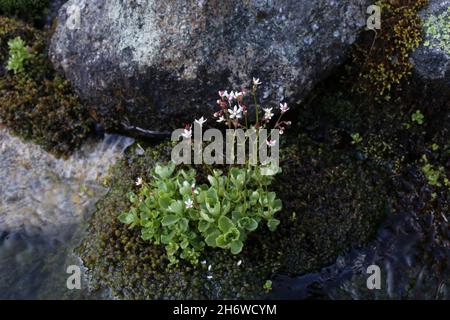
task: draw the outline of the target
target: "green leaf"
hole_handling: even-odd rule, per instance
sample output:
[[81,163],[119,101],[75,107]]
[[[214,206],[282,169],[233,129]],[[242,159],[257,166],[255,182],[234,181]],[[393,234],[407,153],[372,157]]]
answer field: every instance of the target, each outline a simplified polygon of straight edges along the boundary
[[228,242],[225,239],[224,235],[219,235],[216,239],[216,244],[218,247],[225,248],[228,246]]
[[181,231],[184,232],[186,232],[188,230],[189,226],[189,220],[185,218],[181,218],[178,223]]
[[178,245],[173,243],[172,241],[175,235],[175,231],[174,230],[169,233],[170,234],[165,234],[161,235],[161,243],[165,244],[174,245],[174,247],[178,247]]
[[183,202],[179,200],[177,201],[173,200],[169,206],[168,209],[170,212],[180,215],[182,215],[184,211],[184,207]]
[[120,214],[118,218],[120,222],[121,222],[125,224],[131,224],[136,220],[131,212],[124,212]]
[[267,225],[270,231],[275,231],[275,230],[280,223],[280,220],[276,219],[269,219],[267,223]]
[[251,195],[250,196],[250,201],[252,205],[253,203],[253,205],[257,203],[260,197],[260,195],[258,191],[253,191]]
[[217,241],[218,237],[221,236],[219,231],[215,230],[215,231],[210,232],[206,238],[205,237],[205,242],[208,246],[212,247],[216,247],[218,246]]
[[165,196],[160,198],[159,197],[158,202],[159,206],[163,209],[167,210],[170,204],[170,198]]
[[156,175],[160,177],[162,179],[167,179],[173,174],[175,167],[175,163],[171,162],[170,162],[166,165],[162,165],[158,164],[156,165],[154,170]]
[[216,190],[213,188],[209,188],[207,192],[206,198],[207,196],[207,202],[213,205],[214,204],[218,202],[218,196]]
[[153,229],[152,231],[150,228],[144,228],[146,229],[142,229],[141,234],[141,238],[146,241],[153,239],[154,235]]
[[165,169],[162,165],[158,164],[155,167],[155,174],[159,177],[163,179],[164,179],[165,175]]
[[128,197],[131,203],[134,204],[138,202],[138,197],[135,193],[131,192],[129,192],[128,195]]
[[180,194],[183,196],[191,196],[192,192],[192,187],[190,183],[184,180],[179,190]]
[[231,168],[230,171],[231,176],[234,180],[235,178],[236,180],[241,172],[241,170],[239,168],[235,167]]
[[217,189],[218,189],[218,187],[219,183],[217,178],[213,176],[209,175],[208,176],[207,178],[211,186],[212,186]]
[[271,192],[267,193],[267,200],[270,205],[274,203],[276,197],[276,193],[274,192]]
[[204,232],[210,227],[210,223],[208,221],[204,220],[200,220],[198,224],[198,230],[203,233]]
[[181,219],[178,216],[174,215],[168,215],[164,217],[161,222],[163,226],[167,226],[172,225],[178,222]]
[[271,163],[270,164],[270,165],[263,167],[261,167],[261,175],[266,176],[273,176],[281,172],[282,171],[280,167],[275,164]]
[[228,232],[231,228],[235,227],[234,222],[233,224],[232,220],[225,216],[221,216],[218,221],[219,229],[224,233]]
[[256,230],[258,226],[258,222],[254,219],[249,217],[244,217],[240,219],[238,223],[239,227],[240,227],[249,231],[253,231]]
[[200,217],[204,220],[208,222],[213,223],[215,222],[215,219],[211,217],[205,212],[202,209],[200,212]]
[[242,250],[243,246],[243,242],[238,240],[231,242],[230,246],[231,252],[231,253],[235,255],[240,253]]
[[153,220],[151,217],[151,213],[149,209],[145,207],[143,210],[141,208],[140,215],[140,222],[143,227],[146,227],[152,224],[152,220]]
[[[190,242],[186,239],[183,239],[180,245],[180,246],[182,249],[186,249],[188,247],[189,243]],[[185,251],[188,252],[190,251]]]
[[217,202],[213,207],[211,206],[207,203],[206,206],[209,213],[214,216],[218,216],[220,214],[221,210],[220,202]]
[[272,210],[275,212],[277,212],[281,210],[282,208],[282,201],[280,199],[276,199],[275,201],[274,199]]
[[238,240],[240,236],[240,232],[237,228],[233,227],[229,229],[229,231],[224,234],[225,240],[228,244],[229,243],[233,241]]
[[225,199],[223,199],[222,206],[222,214],[225,215],[229,213],[231,209],[231,204],[229,200]]

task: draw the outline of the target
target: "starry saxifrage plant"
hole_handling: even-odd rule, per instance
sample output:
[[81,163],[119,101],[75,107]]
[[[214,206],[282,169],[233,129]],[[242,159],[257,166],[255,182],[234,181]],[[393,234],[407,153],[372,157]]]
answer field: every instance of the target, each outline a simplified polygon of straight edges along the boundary
[[[156,165],[151,174],[152,178],[149,183],[138,177],[136,184],[140,190],[136,193],[132,192],[128,195],[131,205],[130,209],[119,214],[119,220],[131,228],[137,227],[141,228],[141,238],[154,244],[164,246],[170,264],[177,264],[180,258],[196,265],[205,248],[210,247],[228,250],[233,254],[238,254],[243,250],[244,244],[249,234],[256,231],[261,225],[265,225],[270,231],[274,231],[280,223],[275,214],[282,209],[282,202],[269,188],[276,174],[282,170],[277,166],[251,165],[247,163],[241,166],[231,166],[226,172],[212,168],[204,183],[197,183],[199,176],[195,169],[177,170],[174,161],[169,163]],[[242,101],[247,92],[231,92],[221,91],[218,103],[221,109],[213,115],[219,123],[225,123],[230,127],[248,127],[247,108]],[[273,117],[272,108],[263,108],[264,114],[260,116],[259,106],[256,100],[256,88],[260,83],[258,79],[253,80],[253,93],[256,110],[256,122],[252,128],[266,128]],[[289,110],[287,104],[280,104],[280,115],[274,126],[282,132],[291,123],[281,120],[282,115]],[[192,134],[190,125],[184,130],[183,137],[190,139]],[[270,146],[278,142],[270,139],[265,142]],[[202,124],[207,121],[202,118],[195,122]]]

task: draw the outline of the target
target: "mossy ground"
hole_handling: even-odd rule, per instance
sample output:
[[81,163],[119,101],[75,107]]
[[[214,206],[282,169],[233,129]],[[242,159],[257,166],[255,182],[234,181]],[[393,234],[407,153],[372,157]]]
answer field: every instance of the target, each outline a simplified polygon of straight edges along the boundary
[[[156,161],[168,161],[170,154],[170,145],[164,143],[155,147],[149,147],[143,156],[138,156],[131,150],[126,158],[114,168],[111,177],[111,191],[98,205],[98,209],[91,222],[84,241],[78,251],[89,271],[94,287],[110,287],[116,296],[127,299],[186,298],[203,299],[210,298],[260,298],[265,296],[264,283],[276,273],[298,274],[314,270],[334,261],[337,255],[344,253],[349,247],[362,245],[369,240],[387,211],[388,183],[387,175],[376,166],[356,159],[355,154],[349,154],[330,145],[310,138],[307,133],[302,132],[287,139],[282,151],[281,163],[283,170],[272,187],[283,201],[284,208],[278,217],[282,222],[274,234],[263,228],[251,236],[240,255],[234,256],[222,250],[208,249],[202,258],[207,262],[194,267],[181,263],[178,267],[167,268],[168,262],[164,255],[164,249],[141,240],[139,230],[129,230],[117,220],[117,215],[129,205],[125,194],[132,188],[137,177],[143,177],[147,182],[150,178],[149,173]],[[207,270],[208,264],[212,266],[211,272]],[[239,259],[243,264],[237,266]]]
[[[73,91],[69,83],[55,72],[47,56],[47,48],[49,35],[48,31],[36,29],[25,23],[10,18],[0,17],[0,121],[15,133],[23,138],[39,144],[45,149],[59,156],[66,155],[79,146],[93,128],[94,123],[87,110]],[[34,57],[25,63],[25,72],[15,74],[5,69],[9,56],[8,41],[19,36],[24,40]]]

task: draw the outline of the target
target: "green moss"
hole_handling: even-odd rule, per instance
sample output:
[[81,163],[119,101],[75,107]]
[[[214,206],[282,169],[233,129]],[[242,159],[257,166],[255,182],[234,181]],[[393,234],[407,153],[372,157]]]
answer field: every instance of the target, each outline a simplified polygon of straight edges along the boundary
[[40,25],[44,22],[46,12],[49,5],[49,0],[0,0],[0,15],[22,19],[28,22],[35,23]]
[[426,41],[424,42],[424,46],[432,48],[441,50],[450,55],[450,7],[448,7],[446,11],[437,16],[431,14],[424,23],[424,27],[426,35]]
[[[37,30],[23,23],[7,18],[0,18],[0,118],[3,124],[11,128],[14,133],[25,139],[34,141],[58,156],[70,153],[73,149],[78,147],[91,130],[93,122],[86,109],[72,90],[70,84],[55,72],[47,56],[47,34],[43,31]],[[31,57],[24,62],[24,71],[16,74],[5,69],[9,56],[8,42],[17,37],[22,38],[31,53]]]
[[394,89],[400,89],[400,83],[405,79],[411,75],[412,66],[409,56],[417,46],[418,47],[422,40],[422,23],[419,14],[420,9],[424,7],[428,2],[428,0],[409,0],[405,1],[387,0],[380,0],[376,3],[382,8],[382,23],[381,30],[364,32],[358,44],[354,46],[352,72],[356,74],[357,80],[354,89],[358,92],[373,96],[377,101],[387,101],[391,100]]

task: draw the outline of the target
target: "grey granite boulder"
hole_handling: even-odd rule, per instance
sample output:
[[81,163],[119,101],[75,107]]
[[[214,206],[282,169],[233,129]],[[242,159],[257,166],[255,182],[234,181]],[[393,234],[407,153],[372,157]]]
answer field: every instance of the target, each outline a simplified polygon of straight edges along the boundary
[[450,93],[450,0],[430,0],[428,7],[421,12],[421,16],[424,24],[424,40],[412,56],[415,74],[419,76],[424,82],[434,85],[438,85],[442,89],[446,89]]
[[178,127],[195,116],[209,115],[215,107],[218,89],[238,89],[249,85],[252,77],[260,78],[263,83],[261,87],[263,104],[276,106],[280,100],[291,102],[304,98],[316,83],[322,79],[335,67],[343,62],[346,51],[356,38],[358,31],[365,24],[367,7],[370,1],[362,0],[184,0],[70,0],[60,9],[57,28],[52,40],[50,55],[54,64],[62,71],[92,108],[92,113],[105,124],[118,124],[156,130]]

